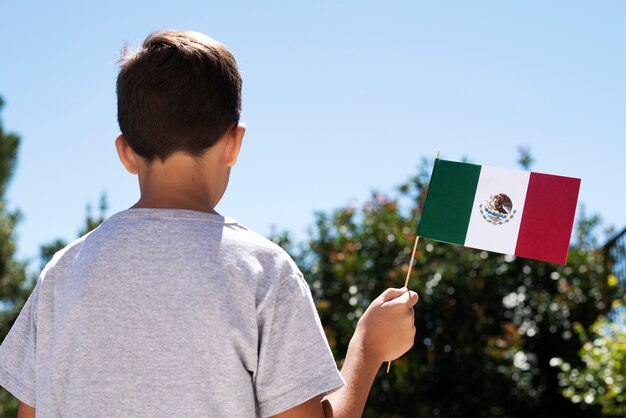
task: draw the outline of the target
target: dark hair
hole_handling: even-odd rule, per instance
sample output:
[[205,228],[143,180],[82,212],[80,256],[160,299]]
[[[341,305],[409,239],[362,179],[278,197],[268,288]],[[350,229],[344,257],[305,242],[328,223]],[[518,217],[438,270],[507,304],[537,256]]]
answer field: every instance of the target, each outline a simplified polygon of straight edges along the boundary
[[151,33],[137,51],[129,51],[126,47],[119,62],[120,72],[117,79],[118,121],[122,133],[132,149],[150,163],[157,156],[162,162],[175,151],[182,151],[197,157],[216,143],[231,127],[239,122],[241,107],[241,88],[242,82],[235,59],[224,45],[201,33],[190,31],[168,30]]

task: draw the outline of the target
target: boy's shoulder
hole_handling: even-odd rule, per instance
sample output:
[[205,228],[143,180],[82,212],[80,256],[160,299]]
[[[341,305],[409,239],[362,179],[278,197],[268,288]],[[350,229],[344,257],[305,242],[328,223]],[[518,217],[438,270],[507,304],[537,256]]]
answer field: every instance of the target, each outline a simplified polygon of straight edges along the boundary
[[237,244],[241,244],[249,247],[253,251],[258,251],[260,255],[264,255],[276,259],[285,259],[292,263],[294,262],[291,257],[284,248],[275,242],[259,234],[245,226],[233,220],[236,224],[233,224],[233,231],[235,231],[234,240]]
[[196,254],[209,247],[219,248],[222,254],[231,255],[225,258],[224,262],[237,260],[258,263],[263,270],[280,270],[301,274],[291,256],[276,243],[264,237],[230,217],[182,209],[128,209],[114,214],[92,231],[73,241],[54,255],[41,273],[40,280],[47,275],[54,276],[54,270],[62,270],[75,260],[98,252],[111,251],[125,252],[142,250],[132,247],[120,248],[120,243],[143,241],[142,247],[159,247],[166,250],[169,246],[174,253],[185,247]]
[[92,230],[71,242],[61,249],[57,251],[45,265],[39,276],[38,282],[43,281],[45,277],[50,277],[52,272],[57,269],[61,268],[74,258],[80,251],[85,241],[95,230]]
[[[160,237],[174,243],[178,241],[184,243],[205,243],[209,241],[219,241],[221,245],[245,247],[248,251],[265,253],[277,257],[290,257],[280,246],[230,217],[216,214],[184,209],[169,209],[141,208],[124,210],[108,218],[102,225],[97,228],[97,236],[109,233],[109,227],[119,235],[119,229],[123,229],[131,234],[133,230],[153,231],[158,228],[166,235]],[[114,225],[120,220],[123,225]]]

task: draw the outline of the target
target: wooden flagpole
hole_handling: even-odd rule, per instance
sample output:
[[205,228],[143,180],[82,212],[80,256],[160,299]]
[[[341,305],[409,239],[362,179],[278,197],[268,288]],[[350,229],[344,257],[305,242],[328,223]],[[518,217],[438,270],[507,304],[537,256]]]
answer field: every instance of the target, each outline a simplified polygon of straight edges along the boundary
[[[410,260],[407,271],[407,275],[405,281],[404,287],[406,287],[408,292],[408,285],[412,267],[413,265],[415,255],[418,242],[420,237],[416,236],[415,242],[413,248]],[[387,373],[389,373],[391,365],[391,361],[389,361],[388,364],[387,369]]]
[[413,248],[410,260],[408,267],[407,275],[405,281],[404,287],[408,287],[409,280],[413,264],[417,246],[418,243],[420,238],[419,236],[416,236],[416,239]]
[[[404,288],[405,286],[408,290],[408,285],[411,271],[413,264],[417,246],[418,243],[420,238],[419,236],[416,236],[416,239],[413,248],[410,260],[407,271],[407,275],[405,281]],[[389,373],[391,365],[391,361],[389,361],[388,364],[387,369],[387,373]],[[436,160],[439,159],[440,153],[438,150],[436,157]]]

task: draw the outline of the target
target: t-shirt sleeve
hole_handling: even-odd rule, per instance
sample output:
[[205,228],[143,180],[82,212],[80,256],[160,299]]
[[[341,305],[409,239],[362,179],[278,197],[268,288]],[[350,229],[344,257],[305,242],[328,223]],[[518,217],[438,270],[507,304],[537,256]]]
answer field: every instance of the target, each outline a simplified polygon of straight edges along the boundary
[[14,396],[25,404],[35,407],[35,363],[36,341],[36,310],[39,286],[38,285],[30,296],[12,327],[0,347],[0,384]]
[[255,387],[258,405],[258,412],[261,417],[268,417],[287,410],[316,396],[323,396],[338,389],[345,384],[344,380],[338,370],[323,330],[308,286],[301,275],[294,273],[278,284],[275,292],[263,303],[258,314],[259,330],[259,353],[255,381]]

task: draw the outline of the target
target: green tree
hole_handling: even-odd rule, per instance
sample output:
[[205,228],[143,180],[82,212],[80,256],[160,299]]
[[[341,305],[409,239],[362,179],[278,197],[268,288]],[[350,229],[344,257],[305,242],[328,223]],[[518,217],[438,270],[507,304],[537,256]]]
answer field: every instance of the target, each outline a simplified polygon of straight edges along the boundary
[[[581,324],[576,324],[576,330],[584,344],[580,350],[579,355],[582,361],[582,365],[574,366],[560,358],[556,357],[551,360],[551,365],[560,369],[559,380],[563,395],[575,403],[600,406],[605,417],[624,417],[626,413],[626,331],[622,325],[602,317],[590,328],[590,336]],[[614,301],[614,307],[624,306],[621,301]],[[614,276],[609,276],[609,283],[618,281]]]
[[[414,347],[406,356],[394,362],[388,375],[382,369],[368,401],[364,417],[590,417],[599,416],[599,408],[584,404],[575,404],[561,395],[557,371],[548,363],[555,356],[577,363],[581,342],[572,331],[575,321],[588,326],[610,305],[611,291],[607,287],[602,253],[586,245],[577,245],[571,248],[567,266],[562,266],[424,240],[418,247],[410,284],[422,296],[415,309],[417,333]],[[432,165],[425,161],[417,174],[391,195],[376,193],[360,207],[349,206],[317,215],[310,239],[303,245],[296,245],[284,234],[276,238],[295,258],[310,284],[328,338],[337,359],[344,354],[357,321],[371,301],[387,287],[399,287],[403,284]],[[582,218],[581,223],[587,230],[584,235],[588,238],[590,221]],[[529,164],[531,160],[527,154],[522,162]]]
[[[13,133],[5,131],[0,118],[0,338],[3,340],[16,318],[30,292],[30,284],[26,278],[26,266],[24,262],[19,262],[14,259],[15,247],[15,237],[14,230],[20,218],[20,213],[16,210],[8,210],[5,193],[14,171],[20,141],[20,137]],[[17,402],[3,390],[0,393],[0,416],[14,416],[17,408]],[[0,97],[0,112],[5,104]]]

